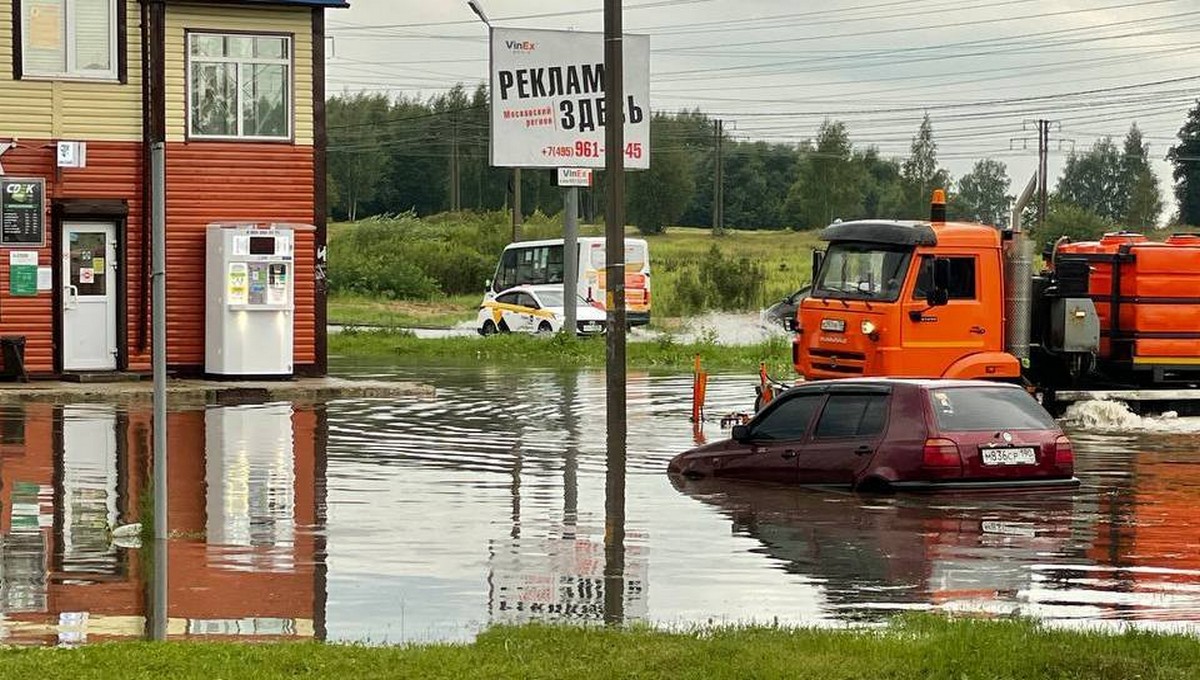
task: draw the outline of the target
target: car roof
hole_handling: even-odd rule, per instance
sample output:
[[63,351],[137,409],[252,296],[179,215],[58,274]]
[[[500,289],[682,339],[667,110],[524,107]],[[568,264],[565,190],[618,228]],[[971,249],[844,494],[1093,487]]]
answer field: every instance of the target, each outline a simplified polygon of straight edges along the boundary
[[982,380],[948,379],[898,378],[882,377],[859,377],[800,382],[796,383],[792,388],[800,388],[808,386],[818,389],[822,386],[844,386],[848,387],[861,386],[887,387],[896,386],[910,386],[925,389],[970,388],[1007,388],[1020,389],[1018,385]]

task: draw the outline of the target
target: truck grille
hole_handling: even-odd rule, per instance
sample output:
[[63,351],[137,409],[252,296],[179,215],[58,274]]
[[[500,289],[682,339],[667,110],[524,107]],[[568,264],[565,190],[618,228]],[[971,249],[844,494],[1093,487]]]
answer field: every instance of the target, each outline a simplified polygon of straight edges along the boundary
[[813,369],[849,375],[863,375],[865,368],[866,356],[862,353],[819,349],[810,349],[811,363]]

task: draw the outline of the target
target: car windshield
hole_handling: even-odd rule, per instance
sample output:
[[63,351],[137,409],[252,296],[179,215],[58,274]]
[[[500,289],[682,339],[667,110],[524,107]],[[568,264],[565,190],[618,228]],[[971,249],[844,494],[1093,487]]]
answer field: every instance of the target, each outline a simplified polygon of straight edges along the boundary
[[895,301],[898,297],[910,262],[912,250],[906,247],[863,243],[837,243],[829,247],[815,287],[812,292],[813,297],[866,299],[870,300]]
[[939,430],[946,432],[1023,430],[1057,430],[1058,426],[1051,416],[1028,394],[1022,390],[1005,388],[979,388],[969,387],[930,390],[930,400],[937,419]]
[[542,305],[546,307],[563,307],[563,292],[560,290],[540,290],[537,295]]

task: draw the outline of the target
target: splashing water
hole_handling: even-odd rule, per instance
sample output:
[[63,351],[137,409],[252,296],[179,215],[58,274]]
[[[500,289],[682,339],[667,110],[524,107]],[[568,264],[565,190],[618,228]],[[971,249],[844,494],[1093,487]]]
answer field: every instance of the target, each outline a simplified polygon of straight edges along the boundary
[[1156,416],[1142,416],[1134,413],[1125,402],[1109,400],[1091,400],[1071,404],[1066,410],[1062,418],[1063,423],[1069,427],[1085,430],[1108,431],[1140,431],[1170,433],[1200,433],[1200,417],[1179,418],[1176,412],[1168,411]]

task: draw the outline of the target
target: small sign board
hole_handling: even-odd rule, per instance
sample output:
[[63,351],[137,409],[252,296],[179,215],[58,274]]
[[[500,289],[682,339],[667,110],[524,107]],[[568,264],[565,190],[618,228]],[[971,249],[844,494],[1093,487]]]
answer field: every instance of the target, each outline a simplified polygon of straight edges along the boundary
[[558,168],[557,173],[557,184],[561,187],[588,187],[592,186],[593,176],[593,171],[589,168]]
[[10,252],[9,276],[10,282],[10,296],[36,296],[38,289],[38,251],[15,250]]
[[57,166],[61,168],[86,168],[86,143],[75,141],[59,141],[57,144]]
[[1,177],[0,182],[0,247],[42,247],[45,242],[45,180],[41,178],[29,178]]

